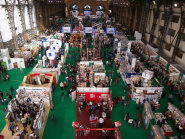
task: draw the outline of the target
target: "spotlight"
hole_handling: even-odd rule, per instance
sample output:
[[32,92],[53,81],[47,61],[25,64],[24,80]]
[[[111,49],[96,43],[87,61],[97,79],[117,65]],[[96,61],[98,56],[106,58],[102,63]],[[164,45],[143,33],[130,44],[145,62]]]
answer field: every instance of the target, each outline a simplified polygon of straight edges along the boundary
[[174,3],[174,7],[177,7],[178,5],[178,3]]
[[153,4],[156,5],[156,1],[154,0],[153,0]]

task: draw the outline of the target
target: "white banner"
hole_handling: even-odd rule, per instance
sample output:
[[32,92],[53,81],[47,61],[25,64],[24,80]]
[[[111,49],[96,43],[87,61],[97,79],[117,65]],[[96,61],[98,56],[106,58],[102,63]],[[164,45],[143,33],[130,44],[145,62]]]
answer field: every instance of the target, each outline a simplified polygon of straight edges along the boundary
[[91,27],[84,27],[84,33],[86,34],[87,33],[91,33],[89,34],[93,33],[93,28]]
[[62,33],[72,33],[72,28],[70,27],[62,27]]
[[106,34],[115,34],[115,30],[116,32],[115,28],[106,28]]

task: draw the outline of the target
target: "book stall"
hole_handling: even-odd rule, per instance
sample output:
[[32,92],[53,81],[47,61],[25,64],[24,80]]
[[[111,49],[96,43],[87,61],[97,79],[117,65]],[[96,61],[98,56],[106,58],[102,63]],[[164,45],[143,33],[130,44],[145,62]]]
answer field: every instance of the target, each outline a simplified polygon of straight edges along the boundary
[[[10,122],[11,124],[11,118],[13,118],[16,123],[17,127],[17,129],[14,135],[13,134],[13,139],[18,139],[23,136],[24,128],[28,127],[27,128],[28,134],[30,138],[33,137],[33,133],[38,137],[42,137],[45,127],[50,108],[50,103],[52,100],[51,91],[52,93],[51,83],[46,84],[42,85],[35,85],[27,83],[27,76],[25,76],[23,82],[16,91],[16,98],[13,99],[9,102],[8,107],[8,112],[5,118],[7,124],[8,126]],[[22,122],[25,120],[29,121],[26,123]],[[33,74],[32,72],[29,76],[30,76],[34,75]],[[54,79],[50,79],[51,82]],[[27,127],[28,126],[26,124],[31,125]],[[31,78],[28,79],[32,80]]]
[[51,73],[49,72],[55,73],[56,81],[56,83],[58,83],[59,77],[61,73],[60,70],[60,68],[42,68],[42,65],[40,61],[33,69],[32,72],[43,74],[41,73]]
[[[78,87],[77,90],[77,95],[76,108],[77,118],[76,122],[73,122],[72,126],[75,127],[75,138],[77,138],[82,135],[88,137],[89,135],[90,137],[95,135],[97,137],[102,136],[102,132],[103,134],[103,136],[108,136],[112,138],[120,139],[121,137],[120,138],[119,126],[121,126],[121,124],[119,121],[115,122],[115,128],[112,128],[111,123],[113,122],[109,119],[111,116],[113,104],[109,93],[109,88],[90,88],[84,87],[86,88],[80,87]],[[96,105],[100,105],[100,108],[96,110],[100,112],[93,114],[92,114],[89,112],[91,108],[91,107],[95,106],[96,108]],[[98,119],[101,117],[101,115],[104,120],[103,127],[101,128],[98,127]],[[88,119],[89,123],[90,124],[85,124],[82,119],[83,116],[83,119]],[[81,125],[85,126],[82,128],[81,129],[82,126]],[[90,117],[89,115],[90,113]]]
[[104,72],[105,72],[104,65],[103,67],[103,62],[101,61],[80,61],[82,62],[78,63],[78,73],[76,77],[77,81],[79,81],[78,84],[79,87],[85,87],[92,86],[90,87],[97,86],[95,87],[102,86],[106,86],[105,78],[106,76]]
[[4,49],[1,49],[1,55],[3,62],[4,62],[7,69],[10,70],[14,68],[17,68],[15,69],[22,67],[20,68],[24,68],[26,67],[25,63],[26,64],[28,63],[28,59],[29,61],[32,57],[32,55],[31,51],[23,51],[19,50],[14,52],[14,57],[12,58],[10,57],[8,48]]
[[158,100],[161,96],[162,95],[163,87],[159,87],[154,84],[151,80],[153,76],[153,72],[148,70],[145,70],[142,74],[142,76],[138,75],[131,76],[131,82],[132,96],[132,100],[136,101],[136,103],[143,102],[143,100],[150,102],[156,109],[160,107]]
[[185,117],[184,113],[183,113],[176,107],[172,104],[170,103],[168,103],[168,109],[170,112],[172,119],[174,122],[174,124],[177,120],[178,123],[177,124],[183,127],[183,131],[185,128]]
[[144,126],[145,130],[148,130],[150,123],[150,122],[154,117],[153,112],[151,106],[151,104],[149,103],[144,103],[144,108],[142,114],[142,118],[144,122]]
[[166,138],[163,133],[161,128],[157,125],[153,125],[151,128],[150,135],[148,136],[152,139],[166,139]]

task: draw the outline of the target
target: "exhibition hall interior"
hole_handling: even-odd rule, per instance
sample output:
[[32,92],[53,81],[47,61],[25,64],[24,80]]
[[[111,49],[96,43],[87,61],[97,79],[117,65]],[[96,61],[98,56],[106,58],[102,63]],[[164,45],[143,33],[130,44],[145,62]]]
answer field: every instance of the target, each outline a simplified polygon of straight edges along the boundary
[[185,139],[185,25],[185,0],[0,0],[0,139]]

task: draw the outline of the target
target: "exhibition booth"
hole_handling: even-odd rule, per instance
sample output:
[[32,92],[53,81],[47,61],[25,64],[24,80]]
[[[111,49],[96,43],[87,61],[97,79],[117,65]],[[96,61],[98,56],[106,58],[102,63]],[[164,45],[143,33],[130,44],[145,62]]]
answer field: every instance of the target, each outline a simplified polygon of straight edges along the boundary
[[[121,122],[115,122],[115,128],[112,128],[112,122],[110,119],[112,111],[113,105],[109,91],[109,88],[87,88],[79,87],[78,86],[77,91],[76,111],[77,117],[76,122],[73,122],[73,127],[75,127],[75,138],[79,138],[83,136],[87,138],[89,138],[93,136],[98,137],[107,136],[107,137],[120,139],[121,138],[118,127],[121,126]],[[102,128],[98,127],[98,119],[102,117],[104,121]],[[92,107],[95,107],[95,110],[92,109]],[[104,134],[105,131],[108,134]],[[98,110],[97,106],[99,106]],[[83,124],[83,128],[81,128],[82,126]]]
[[77,64],[79,71],[77,72],[81,73],[90,72],[95,72],[104,73],[105,71],[105,69],[102,61],[80,61],[82,62],[78,63]]
[[60,68],[42,68],[42,64],[41,63],[43,62],[38,62],[38,64],[33,68],[32,72],[43,74],[41,73],[55,73],[56,83],[58,83],[59,77],[61,73],[60,70]]
[[61,48],[62,44],[62,41],[57,39],[50,38],[48,39],[42,39],[41,44],[41,46],[45,48],[50,47],[52,50],[57,51]]
[[[33,136],[33,131],[36,136],[38,136],[42,138],[47,120],[50,108],[50,104],[52,101],[52,96],[53,86],[56,86],[56,77],[55,73],[44,73],[40,74],[32,72],[28,74],[30,75],[24,77],[23,81],[19,87],[16,91],[16,98],[11,100],[8,105],[8,112],[5,118],[8,126],[10,122],[11,124],[11,118],[13,118],[18,129],[13,136],[14,139],[18,139],[21,137],[25,136],[23,132],[25,127],[27,131],[30,138],[34,137]],[[23,122],[24,119],[28,121],[29,122],[23,123]],[[31,126],[27,126],[27,124],[29,125]]]
[[95,87],[93,86],[100,87],[107,86],[105,78],[106,78],[106,76],[104,66],[102,61],[82,61],[79,63],[77,63],[77,71],[78,69],[76,79],[78,82],[78,86],[81,87]]
[[147,130],[148,130],[151,120],[154,118],[153,112],[151,106],[151,104],[149,103],[144,103],[144,109],[143,107],[142,117],[144,124],[144,129]]
[[44,100],[48,107],[50,104],[52,100],[53,92],[55,86],[56,88],[56,74],[52,72],[48,73],[36,73],[32,72],[27,76],[25,76],[22,84],[20,85],[18,90],[17,91],[17,97],[27,98],[34,99],[35,103],[36,101],[39,102],[40,100]]
[[[184,113],[183,113],[176,107],[172,104],[170,103],[168,103],[168,110],[170,111],[171,117],[175,125],[176,124],[180,125],[184,128],[182,129],[185,130],[185,117]],[[175,122],[178,121],[178,123]]]
[[166,138],[163,133],[161,129],[158,125],[153,125],[151,128],[150,135],[148,136],[152,139],[166,139]]
[[142,76],[138,75],[131,75],[131,84],[132,96],[132,100],[136,101],[136,103],[142,103],[143,101],[144,100],[150,102],[156,109],[159,108],[160,105],[158,101],[161,96],[163,91],[163,87],[161,87],[155,84],[152,80],[153,76],[153,72],[148,70],[145,70],[142,74]]
[[103,87],[104,88],[100,88],[92,87],[94,88],[84,87],[77,87],[77,107],[76,105],[77,110],[75,111],[77,111],[77,115],[79,115],[79,107],[82,105],[80,105],[82,101],[91,102],[95,102],[99,103],[103,100],[105,103],[106,101],[106,105],[103,106],[106,107],[110,110],[109,111],[111,116],[113,105],[113,103],[109,92],[109,88]]
[[9,70],[13,69],[14,68],[18,68],[22,67],[20,68],[25,68],[25,61],[31,58],[32,56],[31,51],[18,51],[14,52],[14,56],[15,54],[14,58],[12,58],[10,57],[8,48],[4,49],[1,49],[1,56],[3,60],[5,67]]
[[[10,117],[14,118],[16,120],[15,124],[17,125],[17,129],[14,135],[13,134],[13,139],[19,139],[19,138],[24,136],[25,139],[26,137],[23,132],[25,127],[27,130],[29,138],[32,138],[33,134],[33,130],[35,134],[35,135],[39,137],[42,137],[45,127],[47,120],[47,119],[49,112],[49,105],[48,107],[44,100],[35,101],[34,99],[30,99],[30,97],[25,98],[19,96],[14,99],[11,100],[8,105],[8,112],[5,118],[7,126],[10,122],[11,123],[8,119],[10,119]],[[28,119],[28,118],[32,120],[27,123],[31,125],[26,128],[25,125],[26,126],[24,122],[22,125],[22,119]],[[25,108],[24,106],[25,104],[28,108],[28,109],[33,111],[34,112],[34,116],[30,111],[25,112]]]

